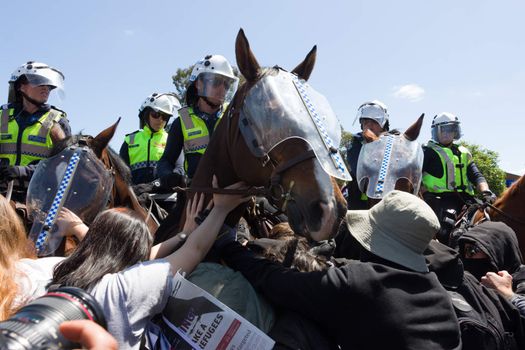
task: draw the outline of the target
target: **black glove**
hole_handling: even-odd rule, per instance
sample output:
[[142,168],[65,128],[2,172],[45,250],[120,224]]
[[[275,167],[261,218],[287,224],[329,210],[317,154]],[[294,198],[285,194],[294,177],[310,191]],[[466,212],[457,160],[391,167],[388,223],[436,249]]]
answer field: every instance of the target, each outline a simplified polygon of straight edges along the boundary
[[492,191],[488,190],[482,192],[483,197],[483,201],[488,204],[492,204],[496,201],[497,197]]
[[4,167],[0,168],[0,180],[3,181],[9,181],[15,179],[21,178],[20,167],[16,166],[6,166],[8,167]]
[[176,173],[172,173],[162,177],[159,179],[160,183],[160,188],[168,190],[178,186],[183,187],[187,186],[186,185],[186,177],[187,176]]

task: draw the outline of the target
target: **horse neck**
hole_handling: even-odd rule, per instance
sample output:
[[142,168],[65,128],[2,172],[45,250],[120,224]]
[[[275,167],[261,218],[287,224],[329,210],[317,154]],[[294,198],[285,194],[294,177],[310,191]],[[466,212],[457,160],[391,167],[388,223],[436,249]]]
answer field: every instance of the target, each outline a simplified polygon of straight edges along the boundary
[[229,150],[230,144],[228,129],[228,117],[226,114],[219,123],[214,131],[209,143],[204,154],[199,161],[199,164],[192,180],[191,187],[211,187],[213,174],[219,179],[219,185],[223,187],[231,184],[239,180],[235,173],[233,168]]

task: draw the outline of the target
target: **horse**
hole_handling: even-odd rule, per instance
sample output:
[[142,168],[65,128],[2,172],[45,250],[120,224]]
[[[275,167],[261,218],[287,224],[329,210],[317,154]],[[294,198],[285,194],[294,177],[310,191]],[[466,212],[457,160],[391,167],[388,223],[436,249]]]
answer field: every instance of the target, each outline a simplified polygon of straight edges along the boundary
[[[158,226],[140,205],[131,187],[131,174],[129,169],[120,158],[108,145],[119,123],[120,118],[116,123],[102,131],[95,137],[84,135],[77,135],[71,136],[59,142],[53,147],[50,157],[40,162],[29,184],[27,199],[29,215],[33,222],[29,236],[34,240],[40,255],[47,255],[51,254],[62,255],[75,246],[72,239],[67,239],[67,247],[61,236],[54,234],[58,228],[54,225],[58,212],[64,206],[76,213],[84,222],[89,224],[99,212],[106,208],[124,206],[132,209],[147,222],[149,228],[153,234]],[[58,250],[54,251],[60,243]]]
[[366,141],[361,150],[356,171],[357,182],[361,191],[367,195],[369,208],[378,203],[384,195],[395,189],[418,195],[421,181],[423,160],[423,152],[421,146],[417,141],[423,123],[424,113],[402,134],[385,132],[378,136],[368,129],[363,132],[363,136]]
[[475,213],[472,221],[476,224],[487,218],[493,221],[500,221],[505,223],[515,231],[519,244],[521,253],[525,256],[525,175],[522,175],[519,179],[512,184],[509,188],[505,190],[499,198],[491,205],[486,206],[484,210],[480,209]]
[[[306,82],[312,73],[316,58],[316,46],[309,52],[304,60],[289,73],[279,67],[261,68],[242,29],[236,37],[235,49],[237,65],[245,80],[235,94],[213,134],[206,151],[201,159],[191,183],[191,189],[195,192],[211,188],[212,175],[217,175],[220,188],[239,181],[264,189],[260,191],[275,205],[287,214],[291,226],[296,233],[313,240],[322,240],[332,237],[336,232],[346,213],[346,203],[333,176],[349,180],[350,177],[337,150],[340,135],[330,136],[325,134],[341,131],[338,125],[319,126],[312,116],[320,117],[308,109],[303,93],[310,94],[311,104],[320,109],[325,123],[337,120],[325,99],[310,88]],[[170,214],[157,231],[158,236],[169,237],[179,219]],[[228,216],[225,224],[236,225],[246,207],[239,207]],[[303,133],[302,128],[307,129],[309,134]]]
[[[357,182],[360,190],[368,196],[368,208],[374,207],[389,191],[396,190],[408,192],[420,196],[419,191],[422,176],[423,156],[422,146],[417,141],[423,123],[424,113],[403,133],[395,131],[387,132],[377,135],[368,129],[363,132],[363,136],[366,141],[361,150],[356,171],[356,179],[352,180]],[[336,238],[336,245],[334,253],[334,258],[344,258],[359,259],[361,246],[350,233],[346,224],[342,224]]]

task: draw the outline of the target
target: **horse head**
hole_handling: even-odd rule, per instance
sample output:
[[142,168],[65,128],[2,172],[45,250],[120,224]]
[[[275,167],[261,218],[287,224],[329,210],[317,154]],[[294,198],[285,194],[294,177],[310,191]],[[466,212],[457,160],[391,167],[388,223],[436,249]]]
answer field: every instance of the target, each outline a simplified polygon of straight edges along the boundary
[[[192,186],[209,186],[211,182],[211,168],[217,174],[221,187],[240,180],[254,186],[266,186],[270,201],[287,213],[291,225],[295,232],[315,240],[324,240],[334,235],[346,212],[346,204],[333,177],[350,178],[337,151],[340,135],[332,132],[341,130],[337,124],[329,124],[337,121],[326,100],[306,83],[314,67],[316,56],[315,46],[298,66],[289,73],[278,67],[261,68],[241,28],[237,37],[235,49],[237,62],[240,71],[246,80],[236,93],[217,128],[193,178]],[[240,217],[242,209],[230,215],[230,222],[235,222]]]
[[420,144],[416,141],[419,135],[424,117],[423,113],[403,134],[385,133],[378,136],[368,129],[363,131],[363,137],[366,141],[361,151],[356,171],[358,184],[361,191],[369,197],[369,205],[372,206],[378,202],[389,192],[395,189],[418,195],[422,175],[423,157],[423,152]]
[[[30,216],[33,220],[30,236],[36,242],[39,255],[47,255],[53,253],[62,240],[61,236],[56,234],[57,228],[55,224],[58,212],[64,206],[76,213],[83,221],[89,224],[99,212],[108,207],[125,206],[134,210],[146,221],[153,233],[157,225],[149,219],[146,211],[140,206],[136,197],[131,188],[131,177],[130,170],[115,152],[107,146],[116,131],[120,118],[116,123],[104,130],[95,137],[84,135],[75,135],[62,140],[54,146],[50,157],[40,162],[29,184],[27,200]],[[55,241],[51,243],[50,238]]]

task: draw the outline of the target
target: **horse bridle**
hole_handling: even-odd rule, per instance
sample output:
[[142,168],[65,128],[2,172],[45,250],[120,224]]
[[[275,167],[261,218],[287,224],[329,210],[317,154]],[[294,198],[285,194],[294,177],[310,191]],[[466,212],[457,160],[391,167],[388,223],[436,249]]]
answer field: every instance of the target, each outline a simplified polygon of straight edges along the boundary
[[[292,179],[286,190],[282,183],[283,174],[295,166],[305,161],[316,157],[315,152],[311,149],[280,164],[273,160],[268,153],[259,158],[261,164],[263,168],[270,164],[273,168],[269,182],[266,186],[252,187],[246,190],[209,188],[198,187],[186,188],[176,187],[175,191],[183,191],[195,193],[199,193],[214,194],[212,193],[225,194],[255,196],[264,196],[272,200],[274,204],[282,200],[281,212],[285,211],[288,203],[295,200],[291,193],[295,183]],[[225,112],[224,118],[227,123],[227,129],[230,130],[231,126],[231,119],[237,115],[238,118],[240,111],[234,107],[236,99],[241,95],[236,95],[234,99]],[[241,97],[244,101],[245,94]],[[245,91],[249,91],[248,87]]]
[[251,187],[245,190],[202,187],[188,187],[186,188],[176,187],[174,191],[181,191],[195,193],[202,193],[211,194],[215,193],[220,194],[243,195],[250,196],[264,196],[270,199],[275,203],[280,200],[284,200],[283,204],[280,209],[283,213],[286,209],[288,202],[295,201],[291,193],[295,183],[292,179],[286,191],[282,183],[282,175],[287,171],[302,162],[316,157],[313,150],[309,150],[279,165],[268,156],[261,158],[261,163],[263,167],[267,166],[269,164],[273,166],[272,174],[271,174],[269,182],[267,186],[259,186]]

